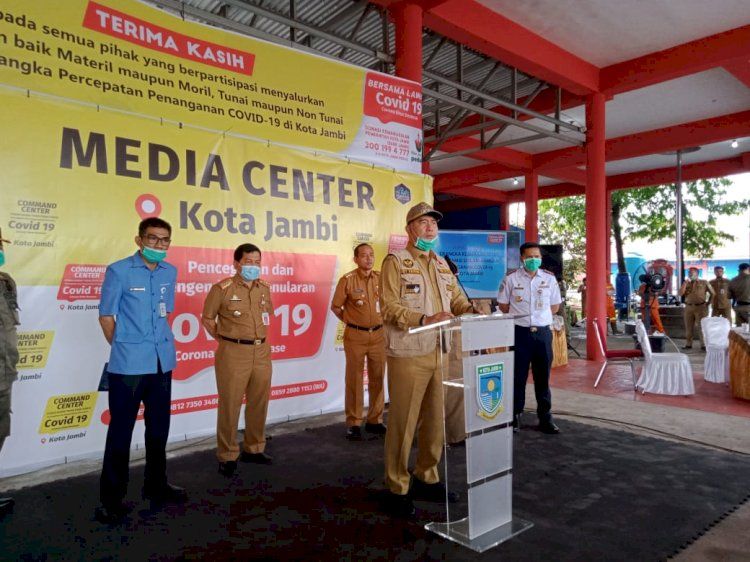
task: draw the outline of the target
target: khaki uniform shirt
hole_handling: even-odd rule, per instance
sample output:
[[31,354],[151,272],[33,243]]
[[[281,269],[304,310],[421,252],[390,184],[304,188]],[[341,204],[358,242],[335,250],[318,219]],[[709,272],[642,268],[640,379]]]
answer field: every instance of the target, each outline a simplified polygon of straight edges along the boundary
[[17,377],[17,363],[19,359],[16,325],[20,324],[19,320],[16,285],[11,276],[4,272],[0,272],[0,392],[8,390]]
[[204,304],[203,318],[217,321],[217,334],[228,338],[248,340],[266,338],[273,310],[269,284],[263,280],[257,280],[250,282],[244,281],[238,274],[212,286]]
[[699,280],[692,280],[687,282],[684,293],[685,299],[685,303],[689,305],[704,304],[707,302],[706,295],[713,295],[713,289],[706,280],[697,279]]
[[713,309],[727,309],[731,307],[729,299],[729,280],[725,278],[715,278],[709,282],[714,292],[711,303]]
[[[750,275],[746,274],[740,274],[732,279],[729,287],[730,293],[730,297],[736,301],[750,302]],[[735,303],[740,307],[739,303]]]
[[419,334],[408,334],[408,328],[419,326],[423,316],[430,316],[440,312],[452,312],[455,316],[474,311],[473,307],[463,293],[445,261],[432,252],[424,252],[410,245],[407,249],[388,255],[383,262],[381,277],[381,308],[386,329],[387,355],[400,357],[424,355],[434,350],[436,343],[435,335],[428,332]]
[[380,311],[379,294],[380,272],[372,270],[369,276],[364,274],[358,268],[342,276],[337,285],[332,301],[332,306],[336,308],[343,308],[343,319],[345,323],[364,328],[372,328],[383,324]]

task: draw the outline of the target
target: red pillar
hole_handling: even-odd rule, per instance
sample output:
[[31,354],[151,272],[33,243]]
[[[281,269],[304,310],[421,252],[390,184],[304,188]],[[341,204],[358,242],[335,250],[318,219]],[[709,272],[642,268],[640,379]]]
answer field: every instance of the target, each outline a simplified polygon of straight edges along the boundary
[[538,175],[534,173],[525,174],[525,241],[538,241]]
[[499,226],[500,230],[506,231],[510,229],[509,220],[509,209],[510,203],[505,203],[500,204],[499,208],[500,214]]
[[[420,5],[408,3],[399,3],[391,10],[395,27],[395,60],[396,76],[422,84],[422,39],[423,11]],[[430,171],[429,162],[424,162],[422,166],[422,172],[428,175]]]
[[[611,269],[612,259],[611,255],[612,235],[612,194],[608,192],[606,195],[606,246],[606,261],[607,275],[611,277]],[[606,186],[606,179],[605,184]]]
[[605,96],[600,93],[593,93],[586,99],[586,165],[587,179],[585,192],[586,198],[586,266],[587,288],[587,358],[591,360],[603,360],[596,337],[593,321],[597,318],[602,334],[606,334],[606,317],[605,285],[607,245],[609,238],[607,231],[607,201],[605,163]]

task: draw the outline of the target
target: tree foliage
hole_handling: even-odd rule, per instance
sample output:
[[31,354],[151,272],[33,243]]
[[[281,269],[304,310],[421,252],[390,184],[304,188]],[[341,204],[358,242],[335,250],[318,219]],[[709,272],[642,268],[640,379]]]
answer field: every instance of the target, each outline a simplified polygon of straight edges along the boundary
[[[735,201],[728,200],[728,190],[733,183],[725,178],[683,183],[683,248],[686,255],[699,258],[710,258],[717,247],[734,240],[732,235],[722,230],[720,221],[724,217],[735,216],[750,209],[750,199]],[[612,193],[613,229],[618,216],[624,244],[629,240],[641,239],[651,242],[675,238],[675,224],[676,198],[673,184],[617,191]],[[585,199],[582,195],[564,198],[539,201],[539,227],[541,240],[545,243],[562,245],[566,256],[565,280],[568,284],[585,271]],[[622,248],[618,248],[618,253],[622,254]]]
[[[685,254],[698,258],[711,258],[716,247],[734,241],[734,237],[721,229],[719,222],[722,217],[735,216],[750,208],[750,199],[735,201],[727,201],[727,190],[733,183],[725,178],[687,182],[683,187],[683,247]],[[675,225],[676,201],[674,186],[664,185],[637,189],[613,192],[613,205],[616,201],[621,203],[624,235],[632,239],[641,239],[651,242],[667,239],[674,239],[676,231]]]

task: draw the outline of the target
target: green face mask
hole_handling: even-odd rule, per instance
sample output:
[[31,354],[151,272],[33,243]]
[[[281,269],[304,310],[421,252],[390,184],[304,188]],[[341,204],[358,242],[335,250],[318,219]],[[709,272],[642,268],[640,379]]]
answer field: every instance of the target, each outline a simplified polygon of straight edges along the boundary
[[525,269],[530,272],[536,272],[540,267],[542,262],[541,258],[527,258],[523,260]]
[[438,235],[434,239],[430,240],[426,240],[418,237],[415,243],[415,247],[423,251],[428,252],[433,249],[436,244],[438,240]]
[[4,265],[5,263],[5,255],[3,250],[0,250],[0,267]]
[[160,250],[144,246],[141,251],[143,257],[150,263],[158,263],[165,259],[167,254],[166,250]]

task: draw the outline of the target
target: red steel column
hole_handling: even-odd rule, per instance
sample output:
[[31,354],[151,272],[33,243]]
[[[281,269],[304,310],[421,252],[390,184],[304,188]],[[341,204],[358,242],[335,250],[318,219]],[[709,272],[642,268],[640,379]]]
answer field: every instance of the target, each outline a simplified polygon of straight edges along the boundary
[[421,5],[406,3],[399,3],[392,11],[395,27],[395,64],[397,76],[417,82],[421,84],[422,80],[422,35],[423,13]]
[[534,173],[525,174],[525,231],[525,240],[538,242],[538,175]]
[[[391,10],[395,26],[395,67],[397,76],[422,84],[422,41],[423,11],[420,5],[408,3],[399,3]],[[422,169],[423,173],[429,174],[430,170],[429,162],[423,162]]]
[[587,320],[586,324],[587,340],[586,352],[588,360],[603,360],[597,341],[593,320],[597,318],[602,334],[607,334],[605,318],[606,314],[605,277],[607,271],[606,262],[608,236],[607,231],[607,202],[605,160],[605,96],[600,93],[593,93],[586,99],[586,164],[587,180],[585,192],[586,200],[586,266],[587,288]]
[[[607,275],[611,277],[611,268],[612,260],[611,256],[612,234],[612,193],[607,192],[606,197],[606,267]],[[605,184],[606,186],[606,179]]]

